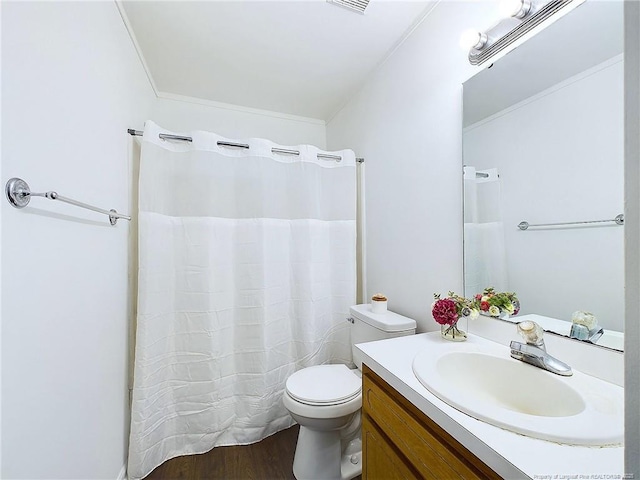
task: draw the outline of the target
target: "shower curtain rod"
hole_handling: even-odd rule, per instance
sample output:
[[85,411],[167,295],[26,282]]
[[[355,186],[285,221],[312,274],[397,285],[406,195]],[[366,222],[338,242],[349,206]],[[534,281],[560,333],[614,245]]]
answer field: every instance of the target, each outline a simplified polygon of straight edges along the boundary
[[[160,133],[159,138],[166,140],[174,140],[191,142],[193,141],[192,137]],[[249,149],[251,147],[247,144],[222,141],[217,141],[217,145],[222,146],[237,148]],[[276,153],[292,155],[298,155],[301,153],[297,150],[293,150],[277,148],[271,148],[272,153]],[[317,153],[317,159],[326,159],[335,160],[339,163],[343,158],[338,155],[325,154]],[[143,131],[132,129],[127,129],[127,132],[132,136],[143,136]],[[356,158],[357,163],[364,163],[365,159],[361,157]]]

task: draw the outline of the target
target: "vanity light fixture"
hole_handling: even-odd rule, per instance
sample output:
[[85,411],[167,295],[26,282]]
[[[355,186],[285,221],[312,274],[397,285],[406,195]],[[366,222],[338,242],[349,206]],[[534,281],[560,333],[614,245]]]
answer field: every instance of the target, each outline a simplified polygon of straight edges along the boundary
[[369,3],[369,0],[326,0],[328,3],[336,5],[350,10],[362,14],[364,14],[367,7]]
[[501,0],[501,1],[498,7],[500,14],[505,18],[513,17],[518,19],[522,19],[528,15],[531,11],[532,3],[530,0]]
[[545,22],[545,26],[563,16],[586,0],[502,0],[499,7],[500,12],[503,17],[497,24],[484,32],[473,30],[468,30],[463,33],[460,39],[460,45],[469,51],[468,60],[473,65],[479,65],[489,60],[510,47],[514,48],[542,28],[541,24]]
[[480,50],[485,46],[488,41],[487,35],[475,29],[470,29],[463,32],[460,38],[460,45],[463,49],[467,50],[472,49]]

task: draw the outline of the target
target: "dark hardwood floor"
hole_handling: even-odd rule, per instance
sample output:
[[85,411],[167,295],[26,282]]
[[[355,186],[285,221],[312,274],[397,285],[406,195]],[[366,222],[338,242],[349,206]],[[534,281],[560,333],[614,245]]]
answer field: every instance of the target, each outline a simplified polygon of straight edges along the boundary
[[177,457],[162,464],[146,477],[147,480],[203,480],[207,479],[216,480],[295,480],[292,471],[293,461],[299,428],[297,425],[269,437],[255,444],[244,446],[217,447],[204,454]]

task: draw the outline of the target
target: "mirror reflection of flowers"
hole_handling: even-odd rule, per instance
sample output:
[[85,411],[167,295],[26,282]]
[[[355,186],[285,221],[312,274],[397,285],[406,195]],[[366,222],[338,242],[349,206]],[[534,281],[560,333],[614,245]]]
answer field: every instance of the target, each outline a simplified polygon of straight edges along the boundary
[[432,305],[432,314],[435,321],[441,325],[455,325],[461,317],[469,317],[473,319],[477,318],[479,314],[480,302],[473,299],[468,299],[449,291],[447,298],[441,298],[440,294],[434,294],[435,301]]
[[520,303],[515,293],[511,292],[496,292],[492,286],[484,289],[483,293],[474,295],[474,301],[479,304],[479,308],[482,314],[497,317],[503,313],[507,313],[510,315],[517,315],[520,310]]

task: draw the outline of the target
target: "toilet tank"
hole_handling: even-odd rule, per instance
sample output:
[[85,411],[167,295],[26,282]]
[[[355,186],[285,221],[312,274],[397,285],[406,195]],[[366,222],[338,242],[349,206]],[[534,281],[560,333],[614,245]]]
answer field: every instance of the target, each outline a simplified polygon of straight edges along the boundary
[[381,314],[373,313],[370,304],[362,304],[350,307],[351,321],[351,330],[350,328],[353,360],[359,370],[362,368],[362,357],[360,351],[353,346],[357,345],[355,344],[415,334],[416,324],[415,320],[409,318],[390,311]]

